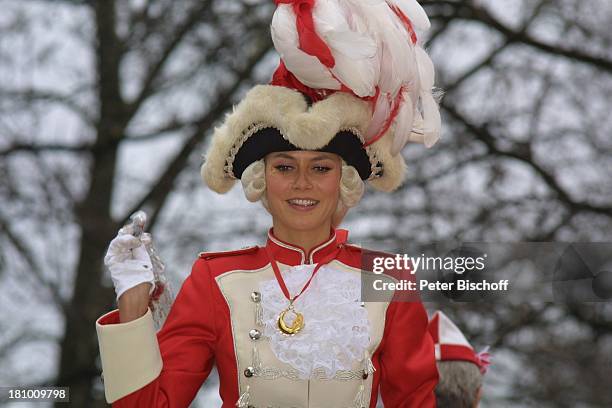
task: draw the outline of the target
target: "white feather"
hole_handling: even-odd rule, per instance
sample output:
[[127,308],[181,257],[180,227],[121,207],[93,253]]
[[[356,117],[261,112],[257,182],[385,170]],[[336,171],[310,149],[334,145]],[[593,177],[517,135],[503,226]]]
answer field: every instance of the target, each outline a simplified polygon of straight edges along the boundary
[[415,109],[413,101],[407,92],[403,92],[404,99],[395,121],[395,129],[393,142],[391,147],[391,151],[392,156],[396,156],[400,152],[407,142],[412,131]]
[[346,11],[334,0],[317,0],[312,11],[313,19],[317,34],[324,39],[330,34],[336,33],[347,32],[350,30],[346,18]]
[[376,92],[375,86],[378,75],[378,65],[372,61],[357,61],[341,53],[332,51],[335,59],[335,65],[332,71],[336,78],[352,90],[358,97],[364,97],[373,96]]
[[424,131],[424,145],[429,148],[433,146],[439,139],[441,130],[441,118],[438,106],[431,93],[423,93],[421,96],[421,103],[423,107],[424,125],[423,127]]
[[421,47],[416,46],[416,54],[421,84],[421,104],[423,112],[423,121],[424,143],[426,147],[430,147],[434,145],[440,137],[441,127],[441,119],[438,106],[432,94],[432,90],[435,78],[435,73],[433,63],[430,58]]
[[385,14],[379,21],[380,25],[378,31],[380,34],[380,39],[383,44],[382,49],[381,74],[379,86],[382,90],[395,95],[405,81],[410,79],[415,75],[415,71],[413,47],[408,35],[395,14],[387,7]]
[[411,132],[408,136],[407,142],[411,142],[420,144],[424,144],[424,135],[421,133]]
[[[380,93],[365,138],[370,141],[388,122],[393,101],[401,90],[403,101],[395,121],[391,153],[396,156],[408,141],[418,142],[430,147],[439,139],[441,125],[439,109],[432,93],[435,77],[434,67],[430,58],[420,46],[413,44],[404,24],[390,7],[398,7],[410,20],[415,29],[426,30],[430,28],[430,21],[417,0],[317,0],[313,12],[313,18],[317,33],[330,49],[335,61],[334,68],[328,69],[316,58],[300,50],[295,15],[291,5],[283,4],[278,6],[272,21],[272,38],[287,67],[302,83],[313,88],[339,89],[343,83],[357,95],[362,97],[375,95],[377,86]],[[417,109],[417,101],[422,112]]]
[[413,122],[413,127],[411,132],[408,136],[408,141],[411,142],[423,144],[426,142],[424,142],[423,119],[421,114],[417,109],[415,112],[415,116]]
[[380,94],[377,100],[373,113],[372,119],[367,129],[365,137],[366,141],[368,141],[378,133],[385,123],[390,114],[391,108],[391,101],[388,94]]
[[415,0],[387,0],[391,3],[399,7],[404,14],[409,18],[415,29],[423,30],[424,31],[429,30],[431,25],[428,17],[421,5]]
[[391,156],[394,157],[400,152],[405,145],[406,143],[406,134],[400,131],[396,130],[394,134],[393,135],[393,140],[392,145],[390,149]]
[[433,62],[421,46],[415,46],[415,52],[416,60],[418,67],[419,76],[421,84],[421,89],[431,91],[434,85],[435,76],[435,72]]
[[[382,92],[387,92],[395,97],[403,82],[416,75],[416,67],[414,63],[413,46],[403,24],[385,0],[332,0],[339,4],[344,11],[344,17],[351,29],[360,33],[366,33],[375,43],[378,50],[376,56],[379,75],[376,82]],[[331,0],[321,0],[326,2]]]
[[307,86],[314,88],[331,89],[340,89],[341,85],[332,75],[328,69],[315,57],[305,53],[299,49],[299,40],[295,25],[296,17],[290,5],[284,4],[280,4],[277,8],[273,16],[271,27],[271,34],[274,45],[284,62],[288,70],[294,74],[299,80]]
[[352,10],[340,7],[336,1],[321,0],[316,3],[313,12],[313,16],[317,30],[329,47],[335,60],[335,65],[331,70],[335,77],[361,97],[371,96],[375,95],[375,87],[378,79],[379,67],[376,56],[377,44],[367,33],[357,31],[348,25],[347,17],[355,18],[359,16],[351,16]]

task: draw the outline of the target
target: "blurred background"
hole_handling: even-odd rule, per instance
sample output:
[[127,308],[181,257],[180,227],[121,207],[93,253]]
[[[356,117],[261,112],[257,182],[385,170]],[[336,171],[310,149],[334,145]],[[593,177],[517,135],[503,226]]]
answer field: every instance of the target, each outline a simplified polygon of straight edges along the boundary
[[[143,209],[149,214],[153,236],[176,292],[199,252],[262,244],[271,219],[260,205],[247,203],[239,186],[223,197],[205,189],[198,171],[212,129],[252,85],[267,82],[278,61],[268,31],[274,6],[271,0],[0,0],[0,311],[0,386],[57,385],[70,387],[72,407],[103,407],[104,403],[94,321],[114,306],[115,293],[101,262],[109,242],[134,210]],[[391,247],[451,239],[499,242],[530,241],[612,242],[612,2],[605,0],[422,0],[433,27],[422,39],[437,67],[437,86],[442,90],[443,138],[431,149],[412,144],[405,149],[409,178],[402,189],[389,195],[368,191],[361,205],[351,211],[344,222],[353,242],[386,242]],[[426,304],[430,312],[440,306],[464,331],[477,350],[490,344],[494,361],[485,381],[483,407],[612,407],[612,302],[533,302]],[[218,382],[214,373],[203,387],[192,407],[219,407]]]

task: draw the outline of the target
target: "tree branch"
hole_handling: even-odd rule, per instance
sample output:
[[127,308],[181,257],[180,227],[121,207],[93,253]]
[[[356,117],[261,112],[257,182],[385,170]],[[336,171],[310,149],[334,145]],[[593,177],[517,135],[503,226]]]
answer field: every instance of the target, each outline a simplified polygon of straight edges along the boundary
[[576,201],[561,187],[554,177],[541,166],[533,161],[529,152],[523,145],[519,145],[513,150],[502,150],[497,147],[495,143],[495,138],[490,132],[486,125],[477,125],[472,123],[464,116],[457,111],[455,107],[443,102],[440,106],[456,120],[460,123],[488,148],[493,154],[513,158],[523,162],[533,168],[536,172],[544,181],[557,195],[562,202],[574,211],[588,211],[601,214],[608,216],[612,216],[612,208],[610,207],[593,205],[589,203]]
[[452,18],[480,22],[493,29],[505,36],[508,41],[522,43],[543,51],[552,55],[561,56],[580,62],[592,65],[597,68],[608,72],[612,72],[612,60],[601,57],[591,55],[577,49],[567,49],[560,45],[549,44],[539,40],[528,34],[526,30],[516,30],[508,26],[497,19],[484,7],[480,7],[471,2],[441,1],[437,0],[430,5],[443,5],[452,8]]
[[132,102],[128,104],[128,114],[131,118],[135,114],[143,103],[153,91],[153,84],[170,56],[175,50],[184,38],[195,26],[201,20],[202,14],[206,12],[210,7],[210,0],[200,2],[199,6],[189,13],[187,19],[173,31],[173,37],[167,43],[164,49],[157,60],[151,64],[143,82],[141,90],[137,97]]
[[1,215],[0,218],[0,232],[3,232],[8,239],[19,253],[28,266],[32,274],[41,285],[47,289],[48,289],[55,303],[61,310],[66,311],[67,306],[62,297],[57,286],[43,276],[42,269],[35,261],[36,257],[12,229],[11,227]]
[[91,126],[96,126],[96,121],[93,115],[82,106],[75,102],[69,95],[65,95],[52,91],[48,91],[33,89],[25,89],[21,90],[13,89],[0,89],[0,98],[4,98],[12,100],[22,100],[26,103],[30,104],[35,102],[39,102],[43,103],[52,102],[60,104],[79,116],[86,123]]
[[[449,85],[442,85],[443,91],[446,93],[450,93],[468,79],[477,73],[483,68],[491,66],[496,57],[508,48],[508,46],[514,43],[516,39],[507,37],[503,43],[497,47],[485,58],[478,63],[474,64],[471,68],[466,71],[457,78]],[[549,3],[549,0],[544,0],[537,5],[529,17],[524,22],[518,32],[523,33],[524,34],[528,29],[530,25],[539,15],[545,5]],[[450,20],[443,20],[446,28]]]
[[262,36],[266,39],[259,47],[259,48],[248,60],[244,61],[243,68],[235,72],[238,78],[231,87],[225,90],[216,98],[217,102],[214,108],[206,113],[198,122],[192,134],[184,144],[181,150],[158,179],[154,186],[143,198],[124,214],[121,224],[126,223],[131,214],[149,204],[152,210],[149,227],[153,226],[157,215],[164,203],[168,194],[172,189],[174,181],[184,167],[189,157],[195,148],[203,141],[202,137],[220,115],[232,106],[232,97],[242,84],[244,80],[250,77],[259,60],[268,52],[272,45],[268,36]]
[[5,149],[0,151],[0,157],[6,157],[18,152],[40,153],[43,152],[61,152],[84,153],[90,152],[93,146],[90,144],[73,145],[49,144],[31,144],[17,143]]

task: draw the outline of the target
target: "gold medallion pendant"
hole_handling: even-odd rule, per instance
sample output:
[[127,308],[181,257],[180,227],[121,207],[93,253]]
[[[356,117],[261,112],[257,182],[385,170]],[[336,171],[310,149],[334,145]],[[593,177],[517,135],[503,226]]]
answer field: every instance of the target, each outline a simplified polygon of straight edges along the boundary
[[[300,313],[295,311],[293,305],[290,303],[289,307],[282,311],[279,316],[277,321],[279,330],[286,335],[295,335],[304,328],[305,324],[303,315]],[[289,314],[293,315],[293,321],[288,325],[285,319]]]

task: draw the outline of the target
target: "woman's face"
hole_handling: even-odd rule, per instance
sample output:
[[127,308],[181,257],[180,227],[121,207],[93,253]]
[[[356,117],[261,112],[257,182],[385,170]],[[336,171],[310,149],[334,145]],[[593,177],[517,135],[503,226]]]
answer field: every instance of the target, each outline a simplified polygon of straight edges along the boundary
[[331,153],[311,151],[270,152],[265,158],[266,193],[269,209],[273,217],[275,226],[296,231],[306,231],[321,228],[330,228],[332,217],[337,208],[339,197],[341,173],[341,160],[338,155]]

